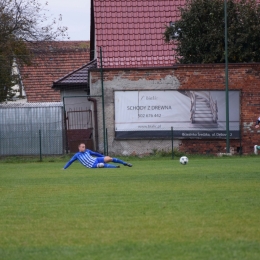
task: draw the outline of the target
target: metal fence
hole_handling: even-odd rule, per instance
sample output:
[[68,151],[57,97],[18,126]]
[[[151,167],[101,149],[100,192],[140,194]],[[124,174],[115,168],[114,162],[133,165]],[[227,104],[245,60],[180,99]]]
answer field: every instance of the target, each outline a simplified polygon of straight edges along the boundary
[[64,153],[63,109],[62,103],[56,102],[58,103],[33,103],[15,104],[15,103],[0,105],[0,156],[19,155],[36,155],[40,153],[43,155],[56,155]]

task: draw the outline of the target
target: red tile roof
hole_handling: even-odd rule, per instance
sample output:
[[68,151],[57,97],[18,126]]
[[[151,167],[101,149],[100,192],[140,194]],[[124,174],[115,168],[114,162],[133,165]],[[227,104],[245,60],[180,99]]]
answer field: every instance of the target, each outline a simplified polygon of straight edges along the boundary
[[60,92],[52,89],[53,82],[84,65],[89,61],[89,41],[63,41],[59,42],[42,42],[40,45],[30,46],[31,51],[35,54],[31,66],[24,66],[19,68],[26,94],[27,100],[29,102],[53,102],[60,101]]
[[99,0],[94,0],[95,35],[96,39],[96,48],[98,58],[99,56],[99,48],[102,47],[103,59],[103,67],[143,67],[170,66],[175,62],[173,54],[172,45],[164,42],[163,38],[163,34],[165,27],[170,21],[174,21],[178,19],[180,15],[179,7],[185,6],[186,0]]

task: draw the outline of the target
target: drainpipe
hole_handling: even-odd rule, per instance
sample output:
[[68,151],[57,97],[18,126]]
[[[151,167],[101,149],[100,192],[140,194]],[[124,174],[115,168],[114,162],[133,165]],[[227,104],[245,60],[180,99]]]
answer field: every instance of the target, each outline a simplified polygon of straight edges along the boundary
[[94,136],[95,142],[95,150],[98,151],[99,151],[98,136],[98,127],[97,112],[97,100],[93,98],[89,97],[88,100],[89,101],[93,102],[94,110],[94,121],[95,129],[94,133],[95,132]]
[[67,129],[68,131],[67,126],[67,119],[66,114],[65,99],[63,95],[63,110],[64,124],[65,136],[64,134],[65,138],[65,144],[66,154],[68,154],[69,147],[68,146],[68,136]]

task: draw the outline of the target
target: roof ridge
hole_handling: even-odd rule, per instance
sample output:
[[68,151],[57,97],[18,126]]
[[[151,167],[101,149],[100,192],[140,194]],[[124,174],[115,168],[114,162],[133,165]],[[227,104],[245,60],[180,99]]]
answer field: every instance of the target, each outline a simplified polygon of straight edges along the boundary
[[38,53],[42,52],[43,53],[47,52],[50,53],[59,52],[78,51],[85,51],[89,50],[90,46],[90,41],[88,40],[84,41],[47,41],[33,42],[27,43],[28,47],[29,48],[31,52]]
[[35,49],[31,49],[29,50],[33,53],[39,53],[37,54],[43,53],[41,54],[50,53],[48,54],[55,53],[61,53],[78,52],[85,52],[90,50],[89,48],[73,47],[75,48],[70,47],[72,48],[56,48],[52,50],[48,49],[38,49],[40,48]]

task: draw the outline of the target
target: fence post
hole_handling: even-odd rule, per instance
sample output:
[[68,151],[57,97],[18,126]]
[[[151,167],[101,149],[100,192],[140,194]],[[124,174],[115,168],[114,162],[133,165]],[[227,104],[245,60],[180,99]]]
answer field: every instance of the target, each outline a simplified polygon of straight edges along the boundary
[[41,136],[41,130],[39,130],[39,141],[40,155],[40,162],[42,162],[42,149]]
[[107,127],[106,130],[106,154],[108,157],[108,136]]
[[174,141],[173,134],[173,127],[171,127],[171,134],[172,148],[172,159],[174,159],[174,150],[173,139]]
[[242,132],[242,127],[240,126],[239,136],[240,140],[240,146],[239,153],[241,157],[242,155],[242,135],[241,130]]
[[102,53],[102,47],[100,47],[100,65],[101,81],[102,98],[102,109],[103,125],[103,136],[104,154],[105,154],[107,150],[106,149],[106,141],[105,124],[105,113],[104,96],[104,87],[103,70]]
[[63,97],[63,111],[64,123],[64,127],[65,135],[64,133],[65,141],[65,146],[66,154],[68,154],[69,147],[68,146],[68,142],[67,129],[66,112],[65,101],[65,97]]

